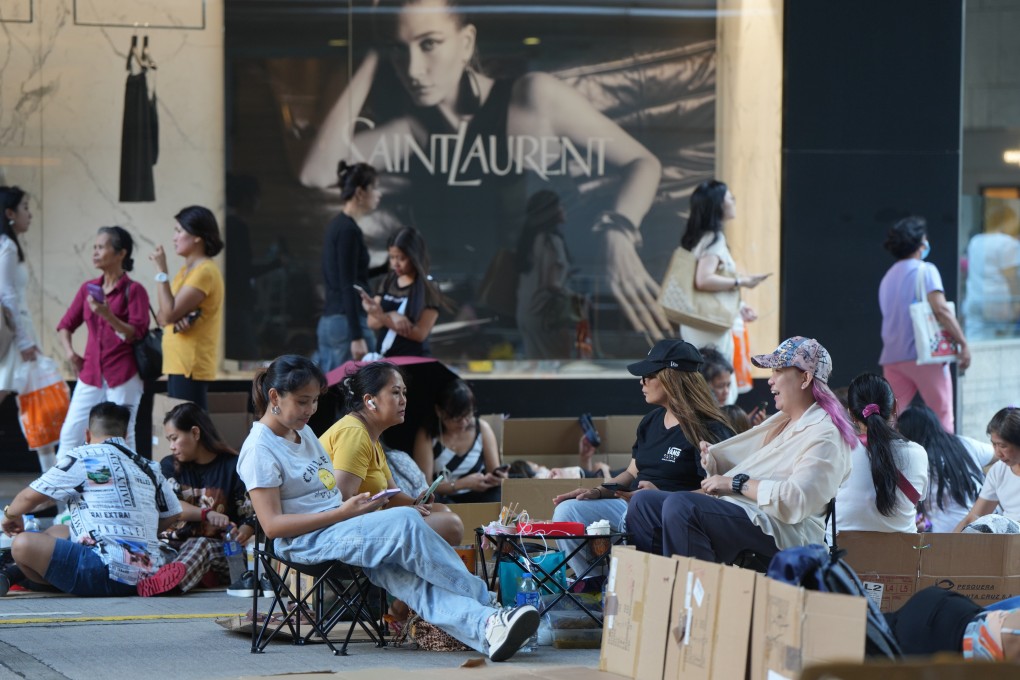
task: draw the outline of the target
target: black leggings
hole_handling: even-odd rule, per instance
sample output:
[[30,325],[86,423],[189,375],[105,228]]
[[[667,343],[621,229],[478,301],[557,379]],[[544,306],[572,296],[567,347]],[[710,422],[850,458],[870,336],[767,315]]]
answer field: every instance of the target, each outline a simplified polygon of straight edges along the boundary
[[168,379],[167,395],[173,398],[186,400],[194,403],[204,410],[208,410],[208,403],[207,396],[209,381],[200,381],[181,375],[169,374]]
[[957,593],[932,586],[917,592],[898,611],[886,613],[885,616],[904,653],[910,655],[929,655],[938,652],[951,652],[959,654],[962,648],[962,640],[966,627],[983,609],[968,598]]

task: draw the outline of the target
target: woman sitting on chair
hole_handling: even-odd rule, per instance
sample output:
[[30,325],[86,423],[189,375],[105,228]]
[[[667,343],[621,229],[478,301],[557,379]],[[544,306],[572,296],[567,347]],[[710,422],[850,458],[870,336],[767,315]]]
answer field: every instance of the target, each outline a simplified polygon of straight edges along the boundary
[[[408,604],[424,618],[496,662],[510,658],[537,630],[540,615],[531,605],[503,611],[491,607],[486,583],[467,572],[456,552],[427,525],[417,507],[399,507],[378,512],[389,500],[361,493],[342,499],[330,458],[308,425],[327,384],[323,372],[306,357],[287,355],[278,358],[254,379],[252,388],[257,420],[238,455],[238,472],[247,487],[260,524],[282,558],[305,564],[339,561],[361,568],[372,582]],[[363,393],[358,397],[363,408],[402,414],[406,404],[406,395],[401,373],[393,366],[388,386],[377,394]]]

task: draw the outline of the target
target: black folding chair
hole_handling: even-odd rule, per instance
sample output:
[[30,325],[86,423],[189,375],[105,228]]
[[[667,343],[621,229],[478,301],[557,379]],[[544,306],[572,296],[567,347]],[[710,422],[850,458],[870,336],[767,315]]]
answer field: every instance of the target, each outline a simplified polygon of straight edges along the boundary
[[[266,538],[256,523],[253,575],[255,586],[252,611],[253,624],[251,653],[262,653],[270,641],[283,630],[288,630],[293,644],[303,645],[318,636],[335,655],[346,655],[349,642],[374,642],[377,647],[386,646],[385,625],[381,617],[386,610],[385,591],[372,585],[361,568],[337,561],[308,565],[284,559],[275,553],[272,539]],[[272,601],[261,622],[258,612],[258,599],[261,588],[260,572],[265,572],[272,589]],[[328,636],[341,621],[350,623],[339,649]],[[358,627],[366,633],[367,639],[351,639]],[[302,576],[313,578],[307,589],[302,587]],[[377,597],[377,609],[373,611],[372,600]],[[292,580],[293,588],[287,583]]]

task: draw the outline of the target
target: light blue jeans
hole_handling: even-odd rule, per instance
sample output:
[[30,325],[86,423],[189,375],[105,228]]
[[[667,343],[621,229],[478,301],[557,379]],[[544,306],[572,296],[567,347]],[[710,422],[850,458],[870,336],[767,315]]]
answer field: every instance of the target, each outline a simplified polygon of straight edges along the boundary
[[[316,360],[322,372],[327,373],[353,358],[350,349],[352,338],[349,324],[344,314],[322,316],[319,321],[317,327],[318,349],[316,355]],[[376,351],[375,332],[367,326],[367,317],[359,315],[363,338],[365,339],[369,352]]]
[[[618,498],[608,498],[596,500],[569,500],[559,503],[555,508],[552,521],[563,522],[579,522],[587,526],[592,523],[604,519],[609,520],[612,532],[621,532],[625,530],[625,520],[628,504],[625,500]],[[594,558],[586,550],[582,550],[576,556],[569,560],[569,564],[576,574],[582,573]],[[579,542],[560,539],[558,543],[562,544],[565,550],[572,551]],[[594,576],[599,574],[591,573],[587,576]]]
[[278,540],[278,549],[282,557],[306,564],[337,560],[362,568],[373,583],[404,602],[428,621],[479,652],[486,653],[485,627],[488,617],[495,613],[485,582],[468,572],[457,553],[427,524],[414,508],[401,507],[368,513],[302,536]]

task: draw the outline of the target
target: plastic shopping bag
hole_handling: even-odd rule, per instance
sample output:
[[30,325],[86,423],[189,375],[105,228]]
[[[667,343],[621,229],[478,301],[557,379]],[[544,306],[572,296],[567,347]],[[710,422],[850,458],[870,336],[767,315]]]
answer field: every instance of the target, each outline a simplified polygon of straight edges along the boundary
[[14,379],[19,393],[17,398],[22,429],[30,448],[35,449],[58,441],[61,429],[68,410],[70,399],[69,390],[55,362],[50,358],[39,355],[35,361],[22,362]]

